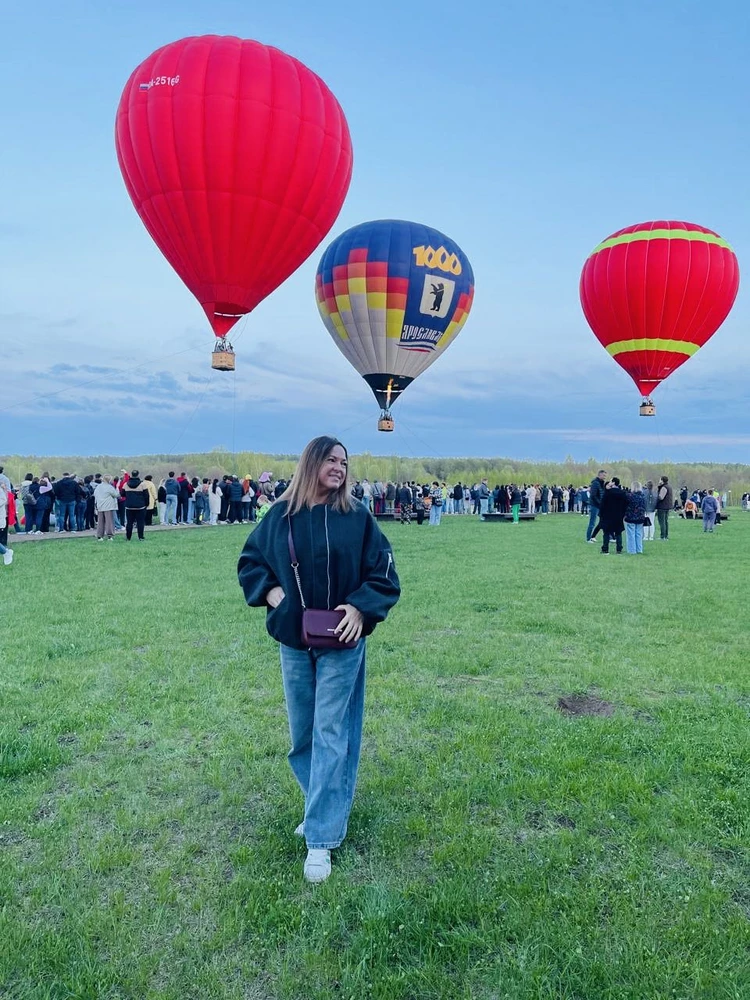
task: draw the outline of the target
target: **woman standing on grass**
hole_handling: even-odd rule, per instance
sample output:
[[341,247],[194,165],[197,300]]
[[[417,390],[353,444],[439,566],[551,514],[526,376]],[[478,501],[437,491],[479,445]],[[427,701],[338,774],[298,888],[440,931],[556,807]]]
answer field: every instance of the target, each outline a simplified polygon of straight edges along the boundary
[[615,476],[605,485],[604,493],[599,511],[599,521],[592,537],[593,539],[600,527],[603,534],[601,553],[608,554],[610,540],[614,540],[616,544],[616,550],[619,554],[623,550],[622,537],[624,530],[624,516],[627,504],[627,497],[625,492],[621,487],[619,478]]
[[413,497],[412,492],[407,483],[399,484],[397,492],[397,498],[399,503],[400,517],[401,524],[411,524],[412,505]]
[[643,554],[643,543],[644,519],[646,515],[646,502],[641,483],[633,480],[627,498],[627,504],[624,517],[626,536],[626,549],[628,554]]
[[[305,837],[308,849],[303,875],[310,882],[323,882],[331,872],[330,853],[345,837],[354,793],[360,752],[365,690],[365,639],[386,616],[401,595],[390,544],[365,506],[352,500],[348,483],[348,457],[345,447],[333,437],[317,437],[306,446],[292,482],[247,540],[238,564],[239,581],[249,606],[268,608],[266,623],[269,634],[280,644],[281,666],[292,746],[288,759],[305,798],[304,820],[295,832]],[[303,607],[344,612],[335,634],[343,648],[314,648],[302,639],[302,619]]]
[[440,486],[437,481],[433,481],[432,487],[429,492],[431,503],[429,517],[429,524],[435,526],[440,525],[443,502],[442,491]]
[[107,539],[112,541],[114,537],[114,515],[117,509],[119,494],[112,484],[111,477],[105,475],[97,486],[94,492],[95,509],[97,513],[96,540],[102,542],[106,534]]
[[36,519],[37,531],[44,533],[49,533],[50,520],[53,506],[54,496],[53,487],[48,474],[41,477],[39,487],[39,493],[37,497],[37,521]]
[[219,482],[218,478],[214,478],[208,492],[209,522],[213,526],[217,525],[222,503],[222,493],[219,487]]

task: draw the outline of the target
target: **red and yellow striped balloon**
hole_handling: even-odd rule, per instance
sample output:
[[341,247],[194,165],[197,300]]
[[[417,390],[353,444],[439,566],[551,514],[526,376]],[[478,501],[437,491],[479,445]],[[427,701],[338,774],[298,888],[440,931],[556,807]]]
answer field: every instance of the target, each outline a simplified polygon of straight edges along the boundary
[[726,318],[735,300],[739,284],[739,271],[737,259],[730,245],[713,231],[690,223],[675,221],[653,221],[629,227],[613,234],[596,247],[584,264],[580,281],[580,298],[584,314],[596,337],[608,352],[631,377],[644,397],[648,397],[657,386],[707,342]]

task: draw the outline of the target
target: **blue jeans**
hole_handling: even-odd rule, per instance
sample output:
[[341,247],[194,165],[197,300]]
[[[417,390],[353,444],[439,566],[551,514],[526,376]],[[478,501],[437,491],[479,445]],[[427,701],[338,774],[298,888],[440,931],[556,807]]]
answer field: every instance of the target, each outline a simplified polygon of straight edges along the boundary
[[69,521],[71,531],[76,529],[76,519],[75,515],[76,509],[76,501],[57,501],[56,520],[56,532],[62,532],[67,518]]
[[488,514],[489,504],[489,498],[480,498],[480,515]]
[[193,523],[195,516],[195,501],[192,495],[189,499],[188,503],[187,522],[189,523]]
[[81,531],[85,530],[86,514],[86,500],[80,501],[80,500],[76,502],[76,530]]
[[166,495],[166,508],[165,523],[172,524],[176,524],[176,519],[178,498],[176,494]]
[[304,833],[308,849],[337,848],[345,837],[355,790],[360,753],[365,693],[365,640],[361,640],[353,650],[296,650],[281,644],[280,649],[282,674],[292,746],[287,758],[305,798]]
[[586,541],[590,540],[595,526],[599,516],[599,508],[591,504],[589,512],[589,520],[586,533]]
[[629,554],[641,554],[643,551],[643,525],[627,522],[625,523],[626,535],[626,549]]
[[430,509],[429,520],[429,525],[439,525],[441,520],[442,511],[442,507],[438,507],[433,503]]
[[[29,533],[37,527],[36,516],[37,509],[36,505],[24,505],[25,532]],[[41,516],[39,522],[41,525]]]

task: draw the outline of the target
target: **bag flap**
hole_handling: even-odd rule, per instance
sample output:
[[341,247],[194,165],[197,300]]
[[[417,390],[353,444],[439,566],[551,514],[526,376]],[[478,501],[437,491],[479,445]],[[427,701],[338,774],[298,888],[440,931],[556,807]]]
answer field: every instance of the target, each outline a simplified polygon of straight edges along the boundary
[[334,632],[344,617],[344,611],[331,611],[324,609],[306,609],[303,615],[303,620],[304,628],[308,636],[315,636],[331,638],[334,634]]

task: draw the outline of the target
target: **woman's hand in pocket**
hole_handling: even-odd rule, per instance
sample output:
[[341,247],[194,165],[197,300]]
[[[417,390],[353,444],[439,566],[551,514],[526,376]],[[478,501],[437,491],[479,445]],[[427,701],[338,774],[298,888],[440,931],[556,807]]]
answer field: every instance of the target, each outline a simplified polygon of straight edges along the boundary
[[267,605],[275,610],[285,598],[285,593],[280,586],[275,586],[266,594],[266,601]]

